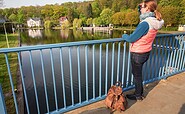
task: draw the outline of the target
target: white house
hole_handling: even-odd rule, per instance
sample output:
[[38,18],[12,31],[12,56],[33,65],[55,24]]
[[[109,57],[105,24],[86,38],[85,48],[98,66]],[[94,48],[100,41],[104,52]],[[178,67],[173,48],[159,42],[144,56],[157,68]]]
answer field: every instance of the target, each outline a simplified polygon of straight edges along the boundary
[[42,23],[40,18],[29,18],[27,21],[28,28],[29,27],[38,27],[42,26]]

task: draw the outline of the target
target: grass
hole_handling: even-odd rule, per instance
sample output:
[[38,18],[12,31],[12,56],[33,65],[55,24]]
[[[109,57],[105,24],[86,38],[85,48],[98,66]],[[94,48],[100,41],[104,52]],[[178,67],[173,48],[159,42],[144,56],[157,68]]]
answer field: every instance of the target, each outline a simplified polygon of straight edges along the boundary
[[[7,67],[4,54],[1,53],[0,56],[0,83],[2,87],[5,99],[5,100],[7,111],[8,114],[15,114],[15,109],[12,93],[12,91],[9,78]],[[17,85],[17,71],[18,65],[17,54],[15,53],[8,53],[10,54],[6,54],[8,55],[8,59],[10,66],[11,73],[14,86],[15,89]],[[17,47],[19,42],[18,43],[17,37],[18,39],[18,34],[9,34],[7,35],[8,39],[10,48],[13,47]],[[5,48],[9,47],[7,45],[6,36],[2,34],[0,34],[0,48]]]

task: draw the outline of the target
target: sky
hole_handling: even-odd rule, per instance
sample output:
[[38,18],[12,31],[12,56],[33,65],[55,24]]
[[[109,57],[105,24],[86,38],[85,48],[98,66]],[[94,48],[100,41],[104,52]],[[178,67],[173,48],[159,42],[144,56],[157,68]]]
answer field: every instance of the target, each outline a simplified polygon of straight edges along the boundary
[[3,7],[6,8],[18,8],[22,6],[30,6],[30,5],[34,6],[39,5],[39,6],[43,6],[47,4],[54,4],[58,3],[59,4],[67,2],[73,2],[86,1],[84,0],[3,0],[4,2],[3,3]]

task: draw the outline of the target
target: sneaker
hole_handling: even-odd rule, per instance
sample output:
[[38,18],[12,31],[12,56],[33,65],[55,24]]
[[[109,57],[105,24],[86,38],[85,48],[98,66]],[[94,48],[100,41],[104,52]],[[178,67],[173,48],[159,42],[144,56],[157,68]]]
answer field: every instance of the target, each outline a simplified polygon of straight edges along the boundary
[[143,101],[141,100],[143,100],[143,96],[136,97],[136,95],[134,94],[127,94],[126,97],[131,100]]

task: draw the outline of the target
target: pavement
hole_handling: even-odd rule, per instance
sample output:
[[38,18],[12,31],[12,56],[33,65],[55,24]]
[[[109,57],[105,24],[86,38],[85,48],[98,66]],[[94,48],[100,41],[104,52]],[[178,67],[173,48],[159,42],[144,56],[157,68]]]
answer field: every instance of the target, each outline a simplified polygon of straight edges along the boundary
[[[126,110],[121,112],[117,111],[113,112],[109,109],[107,109],[104,103],[104,100],[94,103],[90,105],[85,106],[81,108],[76,109],[66,113],[67,114],[185,114],[185,72],[182,72],[182,73],[172,76],[164,80],[157,81],[153,83],[145,85],[144,88],[144,93],[145,99],[142,101],[138,101],[138,102],[131,100],[127,100],[128,102],[128,106]],[[135,90],[132,90],[125,93],[124,94],[132,93]]]

